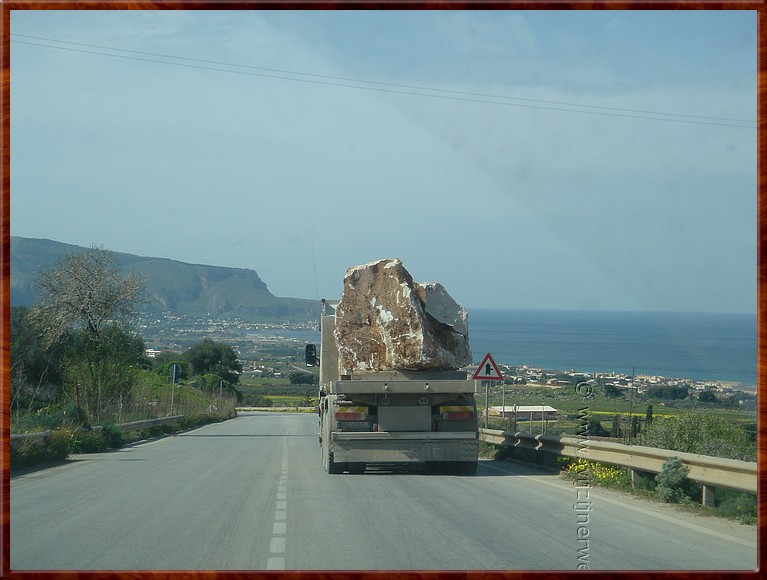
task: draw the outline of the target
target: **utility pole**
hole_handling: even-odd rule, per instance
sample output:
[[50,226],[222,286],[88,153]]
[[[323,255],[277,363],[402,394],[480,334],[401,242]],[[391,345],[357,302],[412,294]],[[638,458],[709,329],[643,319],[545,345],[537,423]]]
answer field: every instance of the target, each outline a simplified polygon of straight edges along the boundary
[[180,365],[173,363],[169,368],[169,374],[172,381],[172,389],[170,409],[170,415],[173,415],[174,400],[175,390],[175,385],[178,378],[180,378],[181,369]]
[[634,394],[635,384],[634,380],[635,376],[635,366],[632,366],[632,373],[630,385],[630,395],[629,418],[628,420],[629,424],[627,430],[627,444],[631,444],[632,431],[633,423],[633,410]]
[[502,383],[502,417],[505,418],[505,383]]

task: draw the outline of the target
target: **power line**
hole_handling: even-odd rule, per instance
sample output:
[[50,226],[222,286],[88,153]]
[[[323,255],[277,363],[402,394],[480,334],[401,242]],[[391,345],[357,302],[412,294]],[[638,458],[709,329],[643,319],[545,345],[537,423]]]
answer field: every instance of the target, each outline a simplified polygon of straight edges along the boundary
[[53,39],[28,35],[10,34],[16,36],[61,43],[115,51],[196,62],[272,72],[343,81],[364,83],[419,90],[424,90],[454,94],[487,98],[517,100],[531,102],[617,111],[657,115],[667,115],[679,117],[709,120],[728,121],[742,123],[752,123],[753,121],[739,119],[692,115],[602,106],[577,104],[564,102],[471,92],[378,81],[292,71],[288,70],[229,63],[218,61],[200,59],[125,49]]
[[[13,43],[102,56],[242,75],[264,77],[297,82],[440,99],[565,112],[672,122],[748,128],[755,128],[755,121],[741,119],[673,113],[561,102],[455,90],[302,72],[178,56],[97,45],[13,33],[9,36],[84,47],[97,50],[89,50],[11,39]],[[126,54],[101,53],[102,49]],[[158,59],[173,59],[187,62],[174,62]],[[577,109],[561,107],[579,107]]]

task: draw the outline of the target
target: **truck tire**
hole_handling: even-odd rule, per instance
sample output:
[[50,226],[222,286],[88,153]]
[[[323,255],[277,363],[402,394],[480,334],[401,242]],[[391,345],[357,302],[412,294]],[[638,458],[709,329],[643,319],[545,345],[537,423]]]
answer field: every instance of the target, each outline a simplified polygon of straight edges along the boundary
[[478,463],[477,461],[460,461],[456,463],[456,473],[462,475],[472,475],[476,474]]
[[335,463],[333,459],[333,453],[328,451],[326,458],[326,462],[325,469],[329,474],[338,474],[343,473],[344,464]]
[[433,473],[440,474],[440,475],[453,473],[457,471],[457,463],[453,462],[443,461],[432,461],[427,463],[427,465]]
[[350,474],[363,474],[366,468],[366,463],[362,462],[349,462],[348,465],[348,470]]

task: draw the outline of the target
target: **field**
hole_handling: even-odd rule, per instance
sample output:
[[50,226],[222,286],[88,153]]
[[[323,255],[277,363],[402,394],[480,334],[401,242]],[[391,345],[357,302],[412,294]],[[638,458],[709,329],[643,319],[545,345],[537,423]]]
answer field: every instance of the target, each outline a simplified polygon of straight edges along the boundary
[[[580,396],[573,387],[562,387],[510,386],[493,386],[489,390],[489,406],[498,407],[505,405],[507,412],[514,405],[526,406],[547,405],[557,409],[557,420],[545,421],[543,427],[547,433],[560,434],[574,434],[581,423],[578,419],[579,413],[597,417],[608,430],[615,415],[619,415],[626,420],[634,415],[643,421],[648,409],[648,405],[652,405],[652,414],[654,418],[663,417],[673,417],[691,413],[704,413],[713,415],[740,425],[750,425],[756,423],[756,409],[729,405],[724,402],[716,403],[705,403],[693,400],[658,400],[642,394],[631,395],[627,394],[617,397],[606,397],[598,387],[590,397]],[[542,432],[541,419],[534,420],[531,427],[529,420],[519,416],[517,420],[518,429],[526,431]],[[484,416],[485,396],[483,392],[477,394],[478,412]],[[497,424],[502,425],[504,421],[499,418]]]
[[291,384],[291,380],[279,372],[279,376],[266,377],[246,376],[242,377],[237,388],[242,395],[241,406],[264,407],[314,407],[317,402],[317,387],[309,384]]

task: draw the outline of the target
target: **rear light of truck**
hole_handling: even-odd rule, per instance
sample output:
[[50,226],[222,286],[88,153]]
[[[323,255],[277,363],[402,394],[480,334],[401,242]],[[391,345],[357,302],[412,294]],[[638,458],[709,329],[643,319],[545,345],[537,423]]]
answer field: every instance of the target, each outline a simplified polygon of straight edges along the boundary
[[469,420],[473,418],[473,412],[449,412],[443,414],[443,419],[452,420]]
[[459,405],[453,405],[449,406],[440,406],[440,415],[443,420],[471,420],[474,416],[473,408],[469,406]]
[[363,421],[367,419],[367,414],[368,408],[364,406],[345,406],[336,408],[335,415],[335,419],[338,421]]

